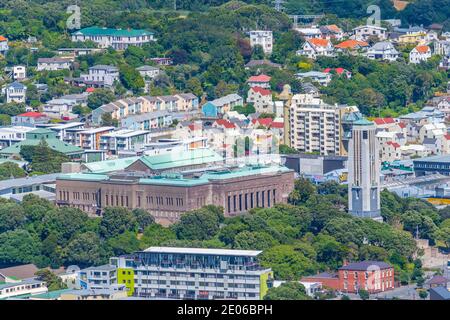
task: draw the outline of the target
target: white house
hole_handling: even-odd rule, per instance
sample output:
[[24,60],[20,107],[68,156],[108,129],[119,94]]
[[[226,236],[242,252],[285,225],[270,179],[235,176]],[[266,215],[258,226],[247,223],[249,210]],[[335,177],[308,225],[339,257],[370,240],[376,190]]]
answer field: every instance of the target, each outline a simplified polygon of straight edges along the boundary
[[332,79],[332,74],[330,73],[315,71],[309,71],[307,72],[294,74],[299,79],[307,79],[307,78],[311,79],[311,81],[319,83],[322,86],[327,86]]
[[386,41],[384,42],[379,42],[373,45],[367,52],[367,57],[370,59],[375,59],[391,61],[395,61],[397,60],[399,56],[399,52],[397,51],[392,43]]
[[142,46],[145,44],[156,40],[153,33],[146,30],[126,29],[100,28],[102,27],[92,27],[84,28],[72,34],[72,42],[84,42],[89,40],[98,44],[100,48],[106,48],[111,47],[117,50],[125,50],[129,46]]
[[12,74],[13,80],[17,81],[21,81],[25,79],[26,79],[27,75],[26,74],[26,67],[22,65],[17,65],[12,68]]
[[81,74],[81,77],[84,83],[90,85],[88,84],[103,86],[113,86],[114,82],[119,80],[119,70],[116,66],[101,65],[97,65],[89,68],[89,74]]
[[152,66],[145,65],[140,67],[139,67],[136,69],[144,79],[149,78],[147,79],[152,79],[156,77],[160,74],[160,69]]
[[37,71],[51,71],[64,70],[68,70],[70,69],[72,65],[72,61],[70,59],[57,57],[52,57],[54,58],[39,58],[37,62]]
[[265,54],[271,54],[273,49],[273,35],[272,31],[258,30],[253,30],[255,31],[250,31],[250,43],[252,48],[256,46],[256,45],[260,45],[262,47]]
[[0,36],[0,54],[5,55],[9,49],[8,42],[7,38],[6,38],[2,36]]
[[24,85],[16,81],[6,86],[5,90],[6,92],[6,102],[9,103],[15,102],[16,103],[25,103],[26,99],[26,95],[27,87]]
[[305,39],[321,38],[322,37],[322,33],[320,29],[316,26],[311,26],[313,27],[301,28],[295,28],[295,32],[296,31]]
[[270,90],[258,87],[253,87],[249,89],[247,99],[247,103],[252,103],[256,111],[256,112],[263,113],[273,113],[273,108],[272,93]]
[[327,39],[323,39],[313,38],[307,40],[304,44],[301,50],[297,51],[297,55],[304,55],[311,59],[315,59],[319,56],[334,56],[334,48],[332,42]]
[[415,64],[417,64],[423,61],[427,61],[432,55],[430,46],[425,45],[419,45],[421,46],[416,46],[410,53],[409,58],[409,62]]
[[386,33],[387,29],[382,27],[371,25],[366,25],[364,26],[359,26],[353,29],[354,35],[355,40],[359,40],[366,41],[370,39],[368,38],[377,38],[381,41],[386,40],[387,36]]

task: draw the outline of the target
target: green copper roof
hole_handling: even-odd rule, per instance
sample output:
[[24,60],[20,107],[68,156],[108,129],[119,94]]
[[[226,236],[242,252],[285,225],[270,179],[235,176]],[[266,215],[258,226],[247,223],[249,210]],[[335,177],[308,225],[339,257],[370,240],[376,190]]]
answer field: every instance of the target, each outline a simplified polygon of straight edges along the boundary
[[139,159],[140,161],[151,169],[156,170],[161,170],[192,165],[196,165],[223,161],[223,157],[211,150],[207,149],[197,149],[188,151],[171,153],[159,155],[149,156],[144,156]]
[[373,122],[369,121],[365,118],[363,118],[358,120],[354,122],[353,121],[353,125],[362,126],[373,125]]
[[119,171],[124,169],[133,163],[141,157],[130,157],[128,158],[123,158],[111,160],[101,161],[82,164],[91,172],[94,173],[106,173],[115,171]]
[[57,179],[64,180],[87,181],[101,181],[106,180],[110,177],[106,176],[108,175],[89,173],[71,173],[69,174],[63,174],[59,175]]
[[[44,139],[48,145],[51,149],[66,155],[79,154],[83,154],[84,150],[78,147],[64,142],[58,139],[54,138],[50,138],[48,139]],[[0,155],[6,155],[19,154],[22,146],[36,146],[40,144],[41,139],[28,139],[27,139],[17,143],[9,147],[0,150]]]
[[146,30],[140,29],[120,29],[106,28],[98,27],[92,26],[94,27],[89,27],[85,28],[73,33],[74,35],[81,34],[88,36],[111,36],[132,37],[136,37],[140,36],[153,35],[153,33]]

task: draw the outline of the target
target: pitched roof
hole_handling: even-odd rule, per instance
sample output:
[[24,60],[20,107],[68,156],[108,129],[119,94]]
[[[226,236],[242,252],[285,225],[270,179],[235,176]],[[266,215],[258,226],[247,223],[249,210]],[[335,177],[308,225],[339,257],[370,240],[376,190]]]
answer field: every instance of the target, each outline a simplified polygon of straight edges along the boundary
[[21,117],[25,117],[36,118],[45,117],[45,115],[41,113],[37,112],[25,112],[27,113],[23,113],[16,116]]
[[74,33],[74,35],[80,34],[88,36],[111,36],[130,37],[134,37],[148,35],[153,35],[153,33],[146,30],[140,29],[121,29],[105,28],[93,26],[92,27],[88,27],[80,30]]
[[248,80],[247,82],[264,82],[262,83],[269,82],[271,79],[271,77],[267,75],[263,74],[256,76],[251,76]]
[[367,42],[356,40],[349,39],[342,42],[335,46],[336,48],[345,49],[353,49],[358,46],[361,47],[368,47],[369,45]]
[[347,265],[340,268],[338,269],[341,270],[347,270],[354,271],[352,270],[359,271],[365,271],[371,267],[373,267],[383,269],[387,269],[392,267],[388,264],[384,262],[380,261],[362,261],[360,262],[351,263]]
[[270,126],[272,128],[284,128],[284,123],[282,122],[272,122]]
[[385,118],[376,118],[372,121],[376,123],[375,124],[379,125],[388,124],[394,124],[395,122],[396,121],[392,118],[389,117]]
[[249,89],[257,93],[259,93],[263,96],[267,96],[272,94],[270,90],[259,87],[253,87]]
[[269,126],[273,123],[273,119],[271,118],[260,118],[258,119],[253,119],[252,122],[254,124],[258,123],[260,125],[268,127]]
[[327,47],[330,43],[330,41],[326,39],[314,38],[306,40],[311,44],[315,46],[323,47]]
[[429,52],[431,50],[429,46],[425,45],[419,45],[421,46],[416,46],[415,48],[417,51],[418,52],[422,54]]
[[6,38],[2,36],[0,36],[0,42],[7,41],[7,38]]
[[446,277],[442,276],[434,276],[426,283],[430,285],[439,284],[448,284],[446,283],[450,282]]
[[400,145],[398,143],[390,141],[387,142],[388,145],[392,145],[395,149],[400,148]]
[[323,70],[323,72],[328,73],[332,71],[333,69],[337,74],[341,74],[345,72],[346,71],[347,71],[346,69],[339,67],[337,68],[327,68]]
[[218,125],[222,126],[228,129],[235,128],[235,125],[229,121],[224,119],[219,119],[215,121]]

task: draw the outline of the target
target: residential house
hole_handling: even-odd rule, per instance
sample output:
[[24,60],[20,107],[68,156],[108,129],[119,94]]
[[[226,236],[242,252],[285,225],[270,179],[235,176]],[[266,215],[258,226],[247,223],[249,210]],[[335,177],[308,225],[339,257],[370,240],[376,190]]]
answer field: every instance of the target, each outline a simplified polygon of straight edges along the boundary
[[259,67],[266,66],[274,68],[281,69],[282,67],[280,64],[274,63],[268,60],[264,59],[265,60],[250,60],[246,65],[245,63],[245,68],[246,70]]
[[37,62],[37,71],[50,71],[67,70],[71,69],[72,65],[72,60],[70,59],[58,57],[54,57],[52,58],[39,58]]
[[38,124],[48,123],[49,119],[49,117],[42,113],[31,111],[32,112],[28,112],[20,114],[11,118],[11,125],[14,126],[19,126],[34,127]]
[[144,79],[153,79],[157,77],[160,73],[160,69],[156,67],[145,65],[140,67],[139,67],[136,69]]
[[419,45],[414,48],[410,53],[409,58],[409,62],[415,64],[417,64],[421,62],[426,62],[432,55],[431,49],[429,46],[425,45]]
[[262,47],[264,52],[264,53],[269,55],[272,53],[273,47],[273,36],[272,31],[260,30],[252,30],[254,31],[250,31],[250,44],[252,48],[253,48],[258,45]]
[[317,38],[321,38],[322,37],[322,33],[320,29],[316,26],[310,26],[312,27],[298,28],[293,29],[298,32],[305,40]]
[[98,87],[109,87],[113,86],[114,82],[119,80],[119,70],[116,66],[101,65],[97,65],[89,68],[88,74],[80,74],[83,83],[89,86]]
[[0,36],[0,54],[5,55],[6,55],[7,51],[9,50],[8,39],[2,36]]
[[24,85],[16,81],[6,86],[5,90],[6,92],[6,102],[9,103],[13,103],[11,102],[18,103],[25,103],[26,99],[26,97],[27,87]]
[[400,160],[402,159],[401,146],[399,143],[391,141],[387,141],[387,142],[380,143],[379,151],[380,149],[380,154],[379,158],[381,163],[388,162],[392,162],[396,160]]
[[424,138],[422,142],[423,146],[424,146],[429,150],[431,155],[440,155],[442,152],[442,143],[443,137],[438,137],[440,138]]
[[160,128],[165,128],[170,126],[173,122],[172,116],[167,110],[163,110],[156,111],[142,114],[134,115],[130,115],[120,119],[120,126],[127,129],[132,130],[149,130],[151,131]]
[[386,32],[388,32],[386,28],[373,25],[363,25],[365,26],[360,26],[353,29],[354,35],[354,39],[357,40],[362,41],[366,41],[366,42],[370,39],[377,39],[380,41],[386,40],[387,36]]
[[173,65],[173,59],[168,57],[155,57],[150,59],[152,61],[158,65],[165,66]]
[[384,42],[379,42],[374,44],[367,52],[367,57],[370,59],[384,60],[391,61],[395,61],[399,58],[399,53],[395,48],[392,43],[386,41]]
[[198,97],[195,95],[191,93],[179,93],[181,94],[176,94],[175,97],[178,98],[176,111],[181,112],[194,111],[198,109],[199,108],[199,104]]
[[232,110],[236,106],[243,106],[244,102],[242,97],[237,94],[230,94],[225,96],[206,103],[202,107],[202,113],[204,117],[211,118],[216,118],[227,113]]
[[14,81],[21,81],[26,79],[27,75],[26,71],[26,67],[22,65],[17,65],[12,68],[12,77]]
[[307,58],[315,59],[319,56],[334,56],[334,47],[330,40],[324,39],[314,38],[312,39],[308,39],[304,44],[301,50],[297,51],[297,55],[303,55],[309,57]]
[[81,106],[86,107],[87,105],[88,93],[83,93],[81,94],[73,94],[61,96],[62,97],[52,99],[46,102],[42,107],[42,112],[48,116],[52,118],[65,119],[72,119],[77,117],[77,115],[73,113],[72,109],[76,106]]
[[337,68],[327,68],[322,71],[325,73],[333,73],[340,76],[342,75],[349,79],[352,77],[352,73],[346,69],[339,67]]
[[247,85],[248,83],[249,87],[258,87],[268,89],[270,89],[270,83],[271,77],[264,74],[260,74],[262,75],[252,76],[247,80]]
[[264,113],[273,113],[273,109],[272,92],[269,90],[264,88],[258,87],[251,87],[248,92],[247,98],[246,102],[249,103],[253,104],[254,107],[257,112]]
[[332,78],[332,74],[330,73],[315,71],[307,71],[309,72],[297,73],[294,75],[299,79],[303,80],[310,79],[310,81],[316,82],[320,84],[322,86],[326,86],[331,82]]
[[322,39],[323,38],[330,40],[333,39],[337,40],[341,40],[344,36],[344,34],[343,30],[339,27],[337,25],[333,24],[334,25],[330,25],[320,26],[319,29],[322,35]]
[[335,44],[335,48],[336,52],[349,53],[353,54],[357,54],[360,52],[365,52],[370,46],[367,42],[358,40],[348,39],[336,45]]
[[84,42],[89,40],[97,43],[100,48],[106,48],[111,47],[116,50],[124,50],[129,46],[143,46],[144,44],[156,41],[153,33],[146,30],[132,29],[118,29],[97,27],[93,26],[76,31],[72,35],[72,41],[77,42],[79,41]]

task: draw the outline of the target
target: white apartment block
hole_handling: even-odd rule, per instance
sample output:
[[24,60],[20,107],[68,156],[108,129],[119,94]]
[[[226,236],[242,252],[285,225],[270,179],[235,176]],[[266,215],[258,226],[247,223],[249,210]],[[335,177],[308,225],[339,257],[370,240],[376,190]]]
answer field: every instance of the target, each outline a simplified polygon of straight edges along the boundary
[[309,94],[298,94],[293,96],[290,113],[291,137],[290,135],[291,146],[301,152],[316,152],[322,155],[336,155],[340,154],[340,107],[336,105],[330,105],[326,103],[321,99]]
[[100,137],[100,150],[104,150],[113,153],[111,154],[116,154],[120,151],[129,150],[134,150],[137,148],[141,148],[150,142],[150,131],[144,130],[133,130],[124,129],[105,134]]
[[258,30],[253,30],[255,31],[250,31],[250,43],[252,48],[256,46],[256,45],[260,45],[262,47],[265,54],[271,54],[273,50],[273,35],[272,31]]
[[0,300],[8,298],[15,297],[23,295],[34,295],[48,292],[47,288],[44,281],[32,279],[24,279],[26,280],[10,283],[0,284]]

